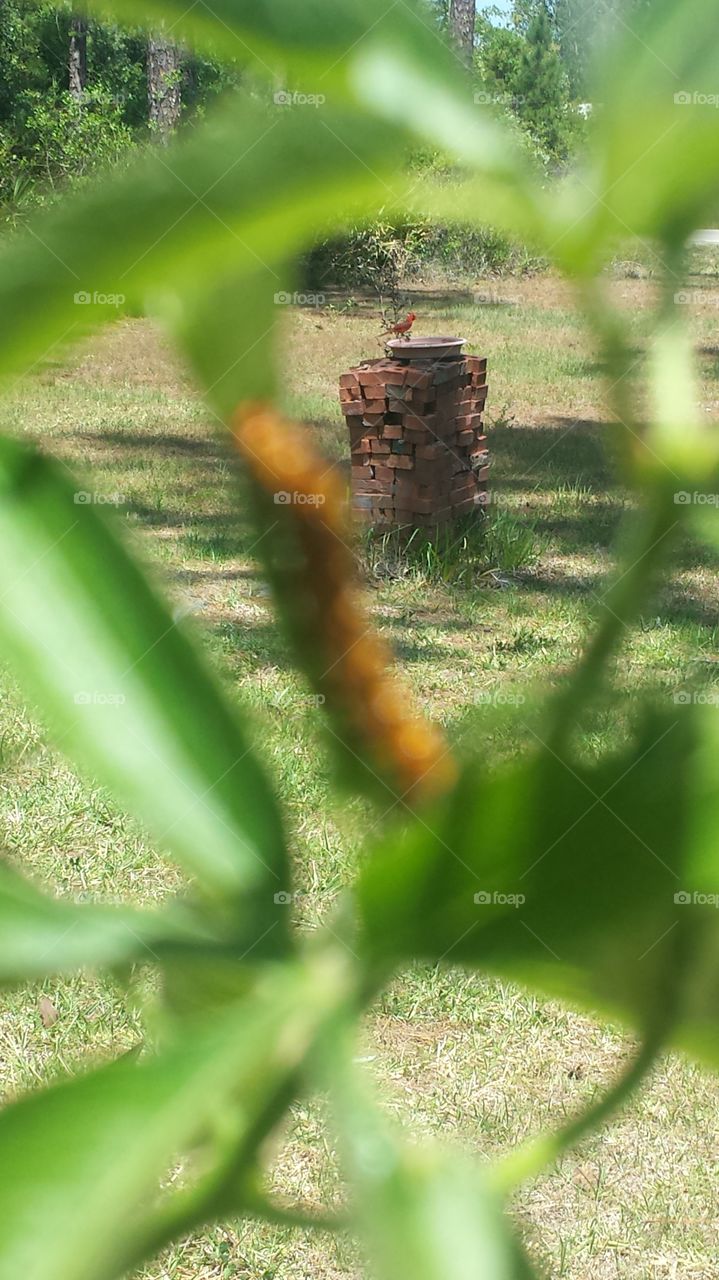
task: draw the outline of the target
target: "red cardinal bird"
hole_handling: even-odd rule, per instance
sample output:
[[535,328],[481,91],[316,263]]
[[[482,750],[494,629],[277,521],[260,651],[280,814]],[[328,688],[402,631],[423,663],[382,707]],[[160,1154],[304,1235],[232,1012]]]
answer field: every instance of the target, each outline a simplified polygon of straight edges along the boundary
[[391,333],[396,337],[407,336],[411,328],[416,317],[415,313],[410,311],[404,320],[396,323],[378,336],[385,336]]

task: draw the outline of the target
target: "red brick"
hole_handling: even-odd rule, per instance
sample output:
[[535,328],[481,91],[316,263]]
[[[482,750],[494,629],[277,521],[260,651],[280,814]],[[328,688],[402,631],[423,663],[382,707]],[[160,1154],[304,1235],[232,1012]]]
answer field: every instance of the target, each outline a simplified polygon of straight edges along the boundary
[[349,388],[353,388],[358,389],[359,385],[357,375],[353,372],[349,372],[341,375],[339,379],[339,386],[344,389]]
[[385,396],[394,400],[400,401],[404,404],[410,403],[412,398],[413,393],[410,389],[403,385],[392,383],[388,383],[385,390]]
[[360,400],[348,402],[342,405],[342,411],[345,417],[362,415],[364,412],[363,402]]
[[446,384],[457,380],[467,371],[463,362],[453,361],[448,362],[436,363],[434,370],[434,382],[438,385]]
[[414,468],[414,461],[410,456],[395,454],[390,454],[387,459],[387,465],[396,468],[408,470]]
[[382,439],[393,440],[402,440],[403,436],[403,427],[397,424],[385,424],[381,432]]
[[418,416],[413,413],[406,413],[404,421],[405,427],[415,430],[420,430],[434,435],[437,427],[437,418],[435,414],[431,414],[425,417]]
[[389,442],[386,443],[373,437],[370,441],[371,450],[372,454],[390,455],[390,447]]
[[395,481],[395,490],[398,495],[405,496],[420,495],[421,485],[418,481],[413,469],[412,471],[398,472]]
[[415,471],[417,478],[421,483],[438,485],[449,476],[449,469],[436,462],[424,462],[419,460],[415,462]]
[[364,411],[368,414],[382,414],[386,408],[384,398],[378,399],[373,399],[365,400]]
[[358,369],[357,377],[362,388],[375,388],[384,387],[387,377],[387,373],[385,370],[373,369]]

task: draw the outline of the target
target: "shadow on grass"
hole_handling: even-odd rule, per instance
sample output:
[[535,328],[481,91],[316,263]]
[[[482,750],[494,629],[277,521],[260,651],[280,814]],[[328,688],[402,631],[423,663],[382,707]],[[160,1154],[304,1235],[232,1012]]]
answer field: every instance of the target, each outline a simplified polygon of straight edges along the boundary
[[606,446],[609,423],[578,419],[554,418],[548,426],[540,428],[502,425],[488,431],[488,441],[492,458],[491,489],[497,506],[504,506],[517,521],[526,521],[537,534],[549,538],[556,553],[570,555],[596,548],[607,549],[613,544],[623,513],[623,495],[613,496],[612,469]]
[[77,432],[77,439],[89,441],[95,447],[99,443],[130,451],[141,451],[148,454],[148,460],[156,460],[158,455],[182,458],[203,458],[215,463],[233,457],[230,447],[224,447],[219,437],[195,438],[168,433],[134,432],[130,430],[108,430],[95,432]]
[[[612,422],[555,415],[537,427],[523,424],[488,426],[488,438],[493,464],[491,487],[498,505],[508,497],[506,508],[518,523],[526,523],[550,552],[534,568],[511,573],[512,590],[519,596],[552,595],[590,603],[606,584],[607,559],[623,517],[626,496],[617,485],[611,455]],[[234,458],[218,436],[195,439],[168,434],[117,430],[91,436],[108,446],[110,467],[124,463],[129,471],[162,458],[177,461],[189,505],[165,510],[148,500],[128,504],[127,513],[135,526],[175,531],[183,558],[203,561],[202,567],[167,566],[167,578],[202,594],[202,586],[215,582],[259,583],[264,575],[260,567],[227,567],[225,561],[256,558],[257,531],[244,514],[243,485],[233,486]],[[425,661],[453,662],[461,651],[437,637],[439,632],[470,636],[475,625],[450,610],[454,617],[380,620],[400,660],[413,664]],[[226,616],[208,628],[227,655],[290,666],[288,648],[271,620],[234,620]],[[716,618],[711,605],[680,586],[663,589],[655,609],[666,619],[714,627]],[[701,545],[684,539],[673,562],[680,567],[715,566],[719,561],[715,553]],[[349,478],[349,459],[344,455],[327,462],[345,483]],[[337,423],[314,422],[309,427],[320,441],[331,430],[337,440]],[[419,641],[407,633],[420,624],[426,640]],[[469,590],[480,594],[488,585],[477,580]],[[230,473],[217,472],[223,463],[229,463]],[[207,509],[220,499],[221,510]],[[436,295],[438,304],[447,294]]]
[[714,380],[719,380],[719,345],[702,344],[696,348],[696,352],[699,359],[699,368],[702,377]]

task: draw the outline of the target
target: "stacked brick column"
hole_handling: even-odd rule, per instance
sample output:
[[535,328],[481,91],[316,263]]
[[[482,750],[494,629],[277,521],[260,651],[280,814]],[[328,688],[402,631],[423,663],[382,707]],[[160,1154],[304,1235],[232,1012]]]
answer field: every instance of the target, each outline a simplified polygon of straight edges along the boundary
[[379,525],[441,526],[487,502],[488,457],[482,419],[487,392],[486,359],[474,355],[428,360],[377,359],[363,364],[340,376],[340,401],[350,438],[352,509],[357,517]]

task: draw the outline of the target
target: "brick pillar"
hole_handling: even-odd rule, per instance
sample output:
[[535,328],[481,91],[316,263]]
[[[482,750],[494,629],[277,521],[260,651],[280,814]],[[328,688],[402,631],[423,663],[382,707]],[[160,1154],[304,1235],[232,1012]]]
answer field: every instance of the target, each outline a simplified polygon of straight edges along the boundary
[[487,392],[486,359],[471,355],[442,359],[420,360],[382,359],[366,362],[340,376],[340,402],[350,436],[352,510],[355,516],[371,523],[388,526],[439,527],[487,502],[488,457],[482,419]]

